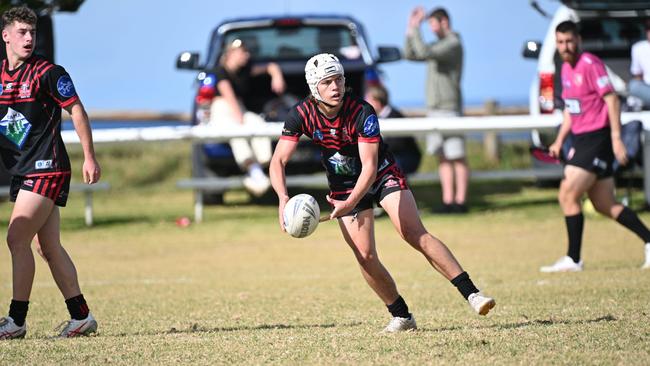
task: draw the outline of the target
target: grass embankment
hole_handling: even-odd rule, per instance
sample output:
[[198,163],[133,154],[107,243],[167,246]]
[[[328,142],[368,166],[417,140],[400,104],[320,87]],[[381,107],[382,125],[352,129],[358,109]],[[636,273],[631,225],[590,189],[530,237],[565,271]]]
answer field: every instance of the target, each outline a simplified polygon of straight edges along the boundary
[[[430,268],[421,256],[400,241],[386,217],[375,223],[379,252],[417,318],[420,331],[387,336],[378,333],[389,320],[386,309],[364,283],[354,259],[333,222],[323,223],[309,239],[292,239],[278,230],[275,204],[246,204],[245,195],[237,191],[229,195],[225,205],[206,208],[205,223],[182,228],[175,225],[174,218],[191,213],[192,192],[174,189],[175,178],[189,175],[188,146],[182,144],[142,145],[143,152],[117,152],[103,146],[97,149],[113,191],[96,195],[96,227],[83,227],[82,196],[72,194],[69,207],[62,210],[63,240],[77,266],[84,292],[99,323],[99,335],[87,339],[51,340],[52,328],[67,317],[65,306],[46,266],[37,257],[37,272],[28,319],[29,329],[26,339],[0,343],[0,363],[5,364],[385,364],[650,364],[650,312],[650,272],[639,271],[643,249],[636,238],[613,222],[598,218],[587,218],[584,251],[586,271],[576,274],[542,275],[536,270],[564,253],[565,227],[555,201],[555,191],[512,182],[472,186],[472,213],[464,216],[435,216],[427,211],[440,198],[437,186],[415,186],[425,225],[449,245],[478,285],[498,300],[496,310],[485,318],[473,314],[454,288]],[[0,250],[0,297],[7,306],[11,295],[11,270],[8,250]],[[0,227],[5,227],[11,205],[0,205]],[[635,203],[642,199],[639,192],[635,193]],[[650,223],[649,214],[641,217]]]

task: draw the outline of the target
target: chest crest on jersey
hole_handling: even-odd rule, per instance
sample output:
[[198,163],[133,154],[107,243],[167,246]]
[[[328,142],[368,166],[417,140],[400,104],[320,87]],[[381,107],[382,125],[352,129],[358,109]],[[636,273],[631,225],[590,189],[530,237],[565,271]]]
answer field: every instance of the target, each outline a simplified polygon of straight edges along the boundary
[[31,87],[29,83],[25,82],[24,82],[20,84],[18,96],[21,99],[30,98],[31,96]]
[[23,114],[9,107],[7,113],[0,122],[0,133],[19,148],[22,148],[28,136],[32,126],[31,124]]

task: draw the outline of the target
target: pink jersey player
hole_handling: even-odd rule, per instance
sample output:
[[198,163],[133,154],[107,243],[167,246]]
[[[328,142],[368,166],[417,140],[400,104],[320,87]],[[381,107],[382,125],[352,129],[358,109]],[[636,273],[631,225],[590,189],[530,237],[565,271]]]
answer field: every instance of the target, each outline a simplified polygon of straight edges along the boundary
[[580,134],[601,129],[609,126],[608,109],[603,96],[614,91],[603,62],[593,54],[583,52],[573,68],[569,62],[563,62],[561,74],[563,88],[562,97],[565,102],[565,107],[571,115],[571,130],[573,134]]

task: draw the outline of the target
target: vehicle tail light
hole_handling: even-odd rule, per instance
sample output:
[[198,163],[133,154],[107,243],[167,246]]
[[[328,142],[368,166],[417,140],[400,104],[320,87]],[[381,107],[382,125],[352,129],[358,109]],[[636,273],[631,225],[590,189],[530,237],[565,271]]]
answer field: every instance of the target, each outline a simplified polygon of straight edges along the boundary
[[200,105],[203,104],[211,102],[212,100],[215,96],[215,90],[213,86],[203,85],[199,88],[199,90],[196,97],[196,103]]
[[539,105],[541,113],[552,113],[554,109],[554,73],[545,73],[543,72],[539,74],[540,79],[539,88],[540,86],[539,95]]

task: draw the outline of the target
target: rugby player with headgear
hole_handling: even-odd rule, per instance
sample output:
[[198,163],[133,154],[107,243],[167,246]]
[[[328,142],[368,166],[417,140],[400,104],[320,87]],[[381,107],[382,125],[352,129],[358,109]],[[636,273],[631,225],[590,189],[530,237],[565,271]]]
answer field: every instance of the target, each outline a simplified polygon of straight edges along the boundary
[[300,136],[305,135],[321,148],[323,164],[326,170],[330,192],[327,198],[332,207],[330,218],[337,219],[344,238],[354,253],[364,277],[368,284],[386,305],[392,317],[384,332],[396,332],[416,329],[416,322],[405,301],[400,295],[393,279],[378,257],[376,249],[374,231],[373,203],[381,205],[402,238],[414,248],[423,254],[430,264],[456,287],[477,314],[486,315],[495,305],[495,300],[481,293],[447,247],[425,229],[419,217],[415,200],[403,174],[398,167],[393,156],[382,139],[376,114],[372,107],[362,99],[345,92],[344,69],[337,57],[323,52],[310,58],[305,67],[305,75],[311,94],[292,108],[285,122],[281,137],[275,149],[269,169],[272,185],[279,198],[279,225],[284,231],[283,210],[289,198],[285,178],[285,167],[297,147]]
[[71,176],[71,165],[61,135],[61,108],[69,112],[83,150],[84,158],[82,172],[84,183],[94,184],[100,179],[101,171],[95,156],[90,126],[87,114],[75,90],[72,80],[64,68],[33,54],[35,43],[37,15],[27,7],[16,7],[8,10],[2,16],[2,38],[6,45],[7,58],[2,61],[0,93],[0,151],[3,163],[12,176],[10,188],[10,199],[15,202],[9,221],[7,240],[12,259],[13,295],[8,316],[0,319],[0,339],[23,338],[27,332],[26,317],[35,271],[35,264],[31,244],[35,237],[55,281],[65,300],[71,319],[61,324],[60,337],[74,337],[96,332],[97,324],[80,289],[75,266],[60,241],[60,221],[59,206],[64,207],[67,201]]

